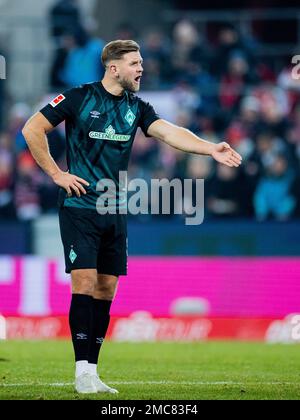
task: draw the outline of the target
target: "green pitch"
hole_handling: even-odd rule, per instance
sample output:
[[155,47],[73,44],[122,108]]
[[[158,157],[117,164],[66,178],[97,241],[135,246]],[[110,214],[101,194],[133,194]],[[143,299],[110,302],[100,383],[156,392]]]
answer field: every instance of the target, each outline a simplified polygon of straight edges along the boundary
[[101,378],[110,385],[120,390],[118,395],[97,394],[93,395],[77,395],[73,388],[73,356],[70,342],[60,341],[1,341],[0,346],[0,399],[120,399],[124,400],[149,399],[158,400],[181,399],[199,400],[208,399],[300,399],[300,368],[299,345],[269,345],[257,343],[214,342],[204,343],[153,343],[141,344],[119,343],[105,343],[102,352]]

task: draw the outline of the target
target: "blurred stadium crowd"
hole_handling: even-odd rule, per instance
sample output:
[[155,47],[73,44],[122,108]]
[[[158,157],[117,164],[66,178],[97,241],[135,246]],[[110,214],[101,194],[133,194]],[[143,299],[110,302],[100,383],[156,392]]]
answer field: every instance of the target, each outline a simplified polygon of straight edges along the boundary
[[[141,88],[146,91],[172,91],[181,111],[174,118],[174,123],[188,128],[201,137],[214,142],[227,141],[244,157],[243,165],[238,169],[215,164],[211,158],[184,154],[155,141],[137,138],[134,145],[129,172],[130,177],[140,177],[148,181],[152,178],[205,178],[205,217],[209,219],[237,217],[263,221],[271,218],[282,221],[300,217],[300,190],[298,186],[300,171],[300,82],[292,78],[290,61],[279,68],[273,62],[255,54],[260,39],[241,35],[233,25],[227,24],[220,26],[214,44],[206,38],[192,21],[180,20],[169,30],[162,28],[145,28],[145,33],[139,35],[131,25],[121,25],[115,35],[116,39],[135,39],[141,44],[144,61],[144,73]],[[43,213],[54,212],[56,208],[57,188],[47,176],[37,167],[28,151],[21,131],[25,121],[32,114],[32,110],[26,103],[17,103],[9,109],[5,124],[1,123],[0,142],[0,217],[30,220]],[[49,22],[55,52],[49,74],[49,91],[55,93],[83,83],[99,80],[103,73],[100,62],[100,53],[107,40],[97,38],[88,33],[83,27],[79,10],[70,2],[59,1],[50,11]],[[66,168],[64,137],[61,127],[49,133],[49,142],[52,155],[62,168]],[[136,137],[144,137],[139,132]]]

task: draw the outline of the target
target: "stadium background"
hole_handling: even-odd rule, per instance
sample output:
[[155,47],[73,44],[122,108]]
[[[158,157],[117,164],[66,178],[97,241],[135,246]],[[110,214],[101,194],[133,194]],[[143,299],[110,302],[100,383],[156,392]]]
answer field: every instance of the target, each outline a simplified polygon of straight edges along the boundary
[[[6,80],[0,80],[0,311],[3,316],[1,334],[11,338],[61,338],[68,334],[67,317],[70,295],[70,279],[64,273],[56,210],[57,189],[35,164],[28,152],[21,130],[28,117],[58,93],[72,86],[99,79],[102,73],[99,57],[102,46],[113,38],[134,38],[141,44],[144,66],[141,96],[151,102],[162,116],[212,141],[226,140],[244,157],[241,169],[217,166],[210,158],[182,154],[138,133],[133,150],[129,172],[130,177],[153,178],[205,178],[205,220],[200,226],[185,226],[183,216],[158,216],[140,215],[129,217],[129,276],[120,280],[118,295],[112,307],[113,321],[108,334],[116,340],[148,341],[157,340],[201,340],[217,338],[292,342],[292,314],[300,312],[299,254],[300,214],[299,172],[300,146],[300,81],[292,77],[292,57],[300,52],[300,9],[291,2],[282,7],[278,1],[247,1],[240,3],[212,1],[206,9],[196,1],[98,0],[73,1],[1,0],[0,5],[0,54],[6,59]],[[55,159],[65,168],[63,125],[49,135],[50,149]]]

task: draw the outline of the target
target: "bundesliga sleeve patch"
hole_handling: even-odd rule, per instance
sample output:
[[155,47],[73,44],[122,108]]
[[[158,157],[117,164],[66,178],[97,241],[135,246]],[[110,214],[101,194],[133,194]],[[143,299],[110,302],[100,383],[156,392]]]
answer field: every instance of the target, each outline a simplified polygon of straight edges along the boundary
[[60,94],[50,102],[50,105],[53,107],[55,107],[66,98],[65,97],[63,94]]

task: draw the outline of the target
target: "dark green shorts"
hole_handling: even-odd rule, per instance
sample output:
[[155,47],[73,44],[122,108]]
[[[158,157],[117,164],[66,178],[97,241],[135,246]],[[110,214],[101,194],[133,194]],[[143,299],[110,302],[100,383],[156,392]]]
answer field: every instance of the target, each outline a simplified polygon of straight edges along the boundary
[[61,236],[64,248],[66,273],[70,273],[72,270],[88,268],[96,268],[98,273],[118,276],[127,274],[127,215],[121,214],[110,214],[100,215],[94,210],[71,207],[61,207],[59,211],[59,219]]

